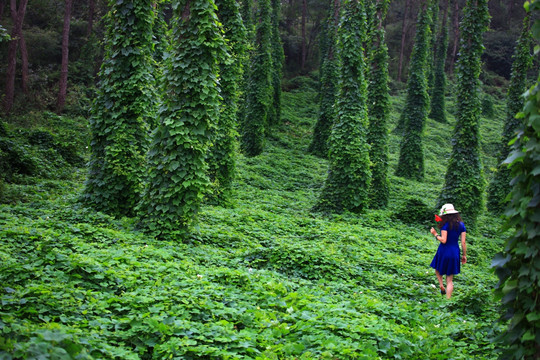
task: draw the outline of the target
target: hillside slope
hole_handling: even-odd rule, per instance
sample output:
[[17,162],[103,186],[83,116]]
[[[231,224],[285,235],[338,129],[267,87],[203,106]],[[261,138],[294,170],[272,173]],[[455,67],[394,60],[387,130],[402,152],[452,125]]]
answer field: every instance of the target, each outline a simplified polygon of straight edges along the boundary
[[[65,180],[33,178],[20,185],[8,185],[10,193],[24,194],[24,201],[0,205],[0,359],[39,358],[130,359],[494,359],[497,346],[490,341],[499,330],[497,304],[491,293],[497,279],[489,268],[492,256],[502,247],[503,236],[496,233],[500,222],[485,214],[476,233],[468,234],[468,261],[455,281],[455,295],[450,302],[441,297],[430,263],[438,245],[428,231],[433,224],[433,206],[443,181],[450,144],[451,126],[429,122],[426,132],[426,182],[418,183],[391,175],[392,194],[389,209],[370,210],[363,214],[319,214],[311,211],[325,178],[328,163],[305,152],[317,113],[316,92],[307,85],[283,94],[283,125],[274,130],[261,157],[239,159],[234,205],[229,208],[205,205],[200,212],[200,223],[188,244],[155,241],[134,230],[134,219],[114,219],[82,207],[77,203],[85,173],[82,169]],[[498,120],[486,120],[482,130],[486,169],[493,166],[496,145],[501,126]],[[396,166],[399,148],[399,138],[391,134],[391,168]],[[404,96],[393,98],[392,127],[396,124]]]

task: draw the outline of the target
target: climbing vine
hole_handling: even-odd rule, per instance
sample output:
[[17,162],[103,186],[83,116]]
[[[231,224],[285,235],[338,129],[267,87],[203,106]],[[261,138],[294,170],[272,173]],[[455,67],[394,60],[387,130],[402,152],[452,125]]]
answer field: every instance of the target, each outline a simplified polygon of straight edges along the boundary
[[239,94],[238,86],[241,82],[243,77],[243,63],[246,52],[246,31],[240,15],[240,8],[235,0],[217,0],[216,4],[218,8],[218,18],[222,24],[229,54],[220,65],[220,85],[222,101],[216,130],[213,137],[213,146],[208,160],[209,166],[209,173],[212,184],[211,192],[208,196],[215,202],[226,205],[230,200],[231,185],[234,179],[237,148],[238,150],[237,135],[237,117]]
[[445,178],[445,183],[438,200],[438,206],[447,203],[452,203],[459,209],[468,228],[474,228],[477,217],[484,207],[483,193],[485,185],[479,147],[480,143],[479,124],[480,115],[479,84],[479,77],[481,70],[481,56],[483,52],[482,36],[489,24],[489,17],[487,0],[468,0],[463,10],[463,19],[460,25],[461,41],[456,73],[457,83],[457,117],[452,139],[453,147]]
[[407,86],[407,96],[406,103],[403,115],[404,123],[404,131],[400,146],[400,154],[398,164],[395,175],[411,179],[422,180],[424,176],[424,162],[423,135],[429,104],[429,100],[427,88],[426,68],[431,21],[429,4],[425,1],[422,5],[418,18],[415,42],[411,58],[410,71]]
[[361,45],[365,39],[366,22],[363,3],[356,0],[349,0],[344,3],[344,13],[338,31],[339,80],[339,84],[336,105],[336,118],[332,128],[330,139],[329,158],[330,163],[328,176],[315,209],[327,211],[342,211],[361,212],[367,205],[371,176],[369,154],[369,146],[367,140],[368,125],[367,106],[367,83],[364,76],[365,68],[364,53]]
[[386,207],[389,197],[388,164],[388,133],[387,126],[390,110],[390,106],[388,64],[388,50],[385,41],[385,32],[382,26],[382,22],[385,16],[388,5],[388,1],[383,1],[377,17],[381,26],[374,33],[369,65],[371,69],[369,73],[368,90],[368,100],[369,130],[368,141],[370,145],[370,150],[369,154],[371,161],[371,168],[372,176],[369,200],[370,207],[375,208]]
[[[538,297],[540,293],[540,269],[538,262],[540,251],[540,96],[540,73],[537,81],[525,94],[525,102],[521,112],[518,116],[521,120],[510,154],[505,163],[510,164],[513,185],[510,195],[510,201],[505,213],[508,228],[513,230],[506,244],[505,251],[494,258],[493,263],[500,280],[496,292],[501,299],[505,313],[502,321],[509,320],[507,330],[498,340],[507,346],[501,357],[507,359],[537,359],[540,352],[538,340],[540,336],[540,303]],[[530,12],[540,13],[540,0],[533,0],[525,3],[525,8]],[[532,34],[536,40],[540,40],[540,21],[537,17],[532,26]],[[540,52],[540,47],[536,46],[535,53]]]
[[164,75],[165,87],[167,93],[160,111],[160,123],[153,135],[152,143],[148,155],[149,176],[147,185],[139,209],[141,226],[159,238],[185,238],[188,233],[200,206],[201,200],[209,185],[206,157],[210,147],[212,135],[219,115],[218,69],[226,54],[225,44],[215,11],[216,7],[212,0],[175,0],[172,4],[174,14],[171,26],[173,30],[173,45],[170,50]]
[[502,163],[508,156],[511,150],[509,143],[515,136],[516,130],[522,122],[515,116],[522,110],[524,101],[522,94],[526,88],[527,77],[527,73],[532,64],[532,59],[530,51],[532,40],[530,29],[530,17],[528,16],[524,19],[523,30],[516,44],[509,87],[507,92],[506,115],[506,119],[502,137],[499,158],[499,164],[488,189],[488,209],[494,213],[498,214],[502,213],[506,205],[505,199],[510,191],[511,187],[510,182],[512,178],[507,164]]
[[337,22],[339,11],[340,1],[330,0],[330,7],[331,9],[325,22],[321,52],[319,109],[319,115],[313,131],[313,137],[309,147],[308,151],[317,156],[324,158],[328,157],[328,143],[335,116],[335,99],[337,88],[338,69],[336,55],[336,40]]
[[245,96],[245,110],[244,117],[241,121],[241,147],[243,152],[248,156],[254,156],[258,155],[263,151],[265,138],[265,134],[268,124],[268,119],[269,107],[272,102],[272,90],[271,69],[272,65],[271,48],[271,36],[272,32],[271,19],[271,9],[270,0],[260,0],[258,12],[259,20],[257,23],[254,45],[251,55],[250,62],[250,66]]
[[153,83],[151,50],[154,13],[151,0],[124,1],[118,0],[110,0],[109,5],[110,10],[105,18],[106,28],[104,60],[101,69],[97,96],[92,108],[89,123],[92,135],[91,144],[91,154],[87,179],[82,199],[87,204],[100,211],[117,216],[132,216],[143,189],[143,181],[145,162],[145,154],[147,149],[149,124],[154,123]]

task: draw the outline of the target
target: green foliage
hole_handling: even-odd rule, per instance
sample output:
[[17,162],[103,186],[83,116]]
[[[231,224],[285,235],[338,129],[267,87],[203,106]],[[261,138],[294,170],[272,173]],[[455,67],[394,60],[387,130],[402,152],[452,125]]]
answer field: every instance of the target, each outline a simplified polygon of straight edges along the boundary
[[[540,312],[538,305],[538,295],[540,288],[538,277],[538,257],[540,250],[540,186],[540,100],[540,75],[537,81],[525,94],[525,100],[522,112],[518,116],[522,121],[517,130],[517,136],[513,141],[512,149],[505,163],[510,165],[513,178],[510,199],[505,215],[507,222],[506,226],[514,231],[508,239],[503,253],[494,258],[492,266],[495,267],[500,280],[497,291],[506,312],[503,319],[509,321],[507,331],[498,339],[508,346],[502,357],[509,359],[533,359],[538,357],[538,347]],[[526,3],[526,9],[532,14],[540,12],[540,1],[534,0]],[[534,38],[540,41],[540,20],[536,19],[531,29]]]
[[439,39],[437,35],[440,33],[441,22],[439,20],[439,1],[429,1],[429,5],[430,19],[430,27],[427,52],[426,71],[427,84],[428,88],[428,93],[431,94],[434,88],[435,77],[436,57],[438,50],[439,45],[444,45],[438,42]]
[[404,129],[403,137],[401,142],[399,163],[396,171],[396,175],[411,179],[422,180],[424,177],[424,153],[423,144],[424,130],[429,104],[426,73],[429,40],[431,36],[430,31],[431,19],[428,4],[424,4],[418,16],[416,36],[411,61],[407,87],[407,100],[403,115]]
[[515,135],[517,129],[521,123],[521,119],[516,118],[516,114],[522,110],[524,101],[522,95],[527,83],[527,77],[526,75],[532,64],[532,58],[530,52],[530,48],[532,40],[530,29],[530,19],[528,15],[524,21],[522,33],[516,44],[510,84],[507,91],[505,126],[503,130],[497,169],[491,182],[488,189],[488,209],[495,214],[499,214],[503,212],[506,202],[506,197],[510,193],[511,187],[510,182],[512,178],[507,164],[502,163],[508,156],[511,150],[509,143]]
[[281,81],[283,74],[283,69],[285,58],[283,46],[280,35],[279,25],[281,10],[281,4],[280,0],[271,0],[272,11],[271,12],[271,49],[272,61],[271,78],[273,94],[272,95],[272,101],[269,107],[268,121],[269,125],[281,123],[281,98],[282,88]]
[[316,209],[319,210],[340,212],[344,211],[359,212],[367,207],[371,178],[368,137],[367,90],[367,82],[364,75],[365,69],[365,64],[362,44],[365,38],[366,22],[363,3],[353,0],[345,3],[343,16],[338,31],[338,46],[339,68],[338,93],[336,103],[336,117],[331,131],[329,150],[329,158],[330,162],[328,175],[320,196]]
[[238,150],[237,135],[237,119],[239,95],[238,85],[243,79],[243,68],[246,52],[246,30],[243,24],[238,4],[233,0],[221,0],[216,2],[218,9],[218,17],[223,26],[224,34],[228,46],[227,50],[229,54],[220,65],[220,89],[221,101],[220,112],[216,128],[213,137],[213,145],[208,159],[210,180],[212,184],[211,190],[208,196],[213,202],[224,204],[229,202],[232,183],[235,175],[236,154]]
[[489,22],[489,17],[487,1],[483,0],[467,1],[464,11],[464,16],[460,25],[461,41],[456,73],[457,81],[457,118],[452,139],[453,147],[445,178],[445,183],[438,200],[438,206],[447,203],[452,203],[461,212],[463,220],[469,229],[474,229],[478,215],[484,208],[484,202],[483,195],[485,184],[480,153],[480,145],[479,122],[480,118],[479,77],[481,70],[481,56],[483,51],[482,36],[487,29]]
[[160,239],[185,239],[199,209],[201,200],[209,185],[206,158],[219,114],[218,68],[225,60],[226,52],[225,43],[220,30],[213,0],[187,0],[173,2],[174,17],[172,25],[173,33],[173,44],[163,76],[167,93],[163,98],[164,103],[160,110],[160,122],[154,133],[148,156],[148,182],[139,209],[142,226]]
[[484,93],[482,97],[481,102],[481,115],[487,118],[493,118],[495,115],[494,104],[494,100],[492,96],[488,94]]
[[336,54],[336,34],[337,28],[335,12],[339,13],[339,9],[335,9],[335,2],[331,0],[331,4],[329,13],[325,22],[324,41],[324,45],[321,49],[320,82],[319,114],[318,119],[313,130],[313,137],[309,147],[308,151],[317,156],[324,158],[328,157],[329,139],[334,119],[336,115],[335,110],[335,99],[337,88],[338,68]]
[[[0,358],[163,359],[171,358],[198,359],[378,359],[493,360],[501,346],[490,341],[504,326],[496,323],[499,308],[490,289],[498,279],[486,269],[492,256],[501,249],[504,235],[492,231],[500,226],[498,219],[483,214],[480,220],[480,235],[467,234],[469,261],[455,281],[453,301],[442,300],[429,264],[438,245],[424,226],[396,221],[393,210],[366,209],[361,215],[348,213],[321,217],[309,211],[317,200],[329,163],[305,152],[318,111],[317,91],[307,86],[283,94],[283,121],[268,138],[267,150],[256,158],[238,157],[234,208],[208,205],[201,206],[197,233],[191,236],[189,244],[156,240],[134,229],[134,218],[117,219],[77,204],[85,174],[67,181],[23,177],[24,185],[6,184],[6,192],[17,191],[26,196],[26,202],[0,206]],[[442,184],[439,176],[427,176],[424,184],[391,175],[390,209],[405,208],[412,197],[432,204]],[[432,121],[426,132],[426,175],[441,174],[450,145],[442,140],[450,126]],[[54,135],[70,133],[74,124],[56,116],[53,129],[46,128]],[[405,97],[393,97],[389,124],[395,125]],[[395,166],[399,152],[397,137],[391,133],[389,164]],[[486,119],[485,137],[498,136],[498,121]],[[308,85],[313,79],[295,82]],[[80,133],[86,131],[82,119]]]
[[383,208],[387,206],[389,197],[388,162],[388,122],[390,111],[390,105],[388,67],[388,50],[385,42],[384,29],[381,29],[375,33],[376,43],[374,44],[375,48],[371,50],[370,67],[368,89],[368,101],[369,129],[368,142],[370,146],[369,156],[371,160],[371,170],[372,176],[369,200],[370,207],[375,208]]
[[427,228],[428,226],[432,226],[434,217],[434,210],[422,200],[415,197],[408,197],[410,198],[405,198],[398,208],[395,211],[393,216],[397,219],[405,224],[410,225],[417,226],[423,228]]
[[271,7],[270,0],[263,0],[259,2],[258,15],[254,45],[250,58],[249,72],[245,94],[245,112],[244,116],[241,120],[241,148],[244,154],[248,156],[257,156],[264,150],[265,135],[268,125],[268,118],[269,108],[272,103],[272,79],[271,75],[272,69],[271,42],[272,35],[271,12]]
[[431,93],[431,108],[429,116],[433,120],[443,123],[447,123],[446,114],[446,103],[445,99],[446,87],[446,80],[445,67],[448,43],[448,32],[447,19],[443,19],[439,34],[436,38],[435,59],[433,69],[433,85]]
[[154,98],[151,54],[152,44],[152,28],[154,13],[151,0],[139,0],[135,2],[109,0],[110,10],[106,18],[107,29],[105,58],[100,73],[100,81],[98,93],[92,108],[90,127],[92,134],[91,149],[92,149],[86,186],[82,199],[87,204],[100,211],[119,216],[127,215],[132,216],[142,193],[145,162],[145,154],[147,150],[149,126],[154,123],[153,96]]

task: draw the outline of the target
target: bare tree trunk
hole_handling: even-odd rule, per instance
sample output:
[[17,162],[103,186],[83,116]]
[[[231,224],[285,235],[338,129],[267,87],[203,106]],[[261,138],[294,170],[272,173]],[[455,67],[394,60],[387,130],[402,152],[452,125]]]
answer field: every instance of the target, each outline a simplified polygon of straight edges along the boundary
[[89,10],[88,11],[88,19],[87,34],[87,38],[88,36],[89,38],[93,31],[93,27],[95,8],[95,0],[89,0],[88,3]]
[[302,18],[301,22],[302,42],[301,64],[301,69],[304,70],[305,66],[306,58],[307,54],[306,45],[306,29],[307,7],[307,0],[302,0]]
[[4,111],[8,114],[13,107],[14,97],[16,62],[16,54],[20,35],[22,32],[22,25],[28,0],[21,0],[21,1],[17,10],[16,0],[11,0],[10,4],[12,17],[17,20],[14,23],[8,48],[8,64],[6,72],[6,87],[4,102]]
[[59,89],[57,105],[57,113],[62,113],[65,103],[67,89],[68,67],[69,41],[69,34],[71,13],[72,3],[73,0],[65,0],[65,4],[64,21],[62,39],[62,58],[61,73],[59,85]]
[[459,28],[459,0],[454,0],[454,10],[452,15],[453,19],[453,33],[454,37],[453,42],[453,48],[450,60],[449,71],[451,75],[454,71],[454,67],[457,55],[459,40],[460,35]]
[[407,29],[409,25],[408,19],[409,15],[409,11],[411,6],[411,0],[406,0],[404,16],[402,26],[402,32],[400,52],[398,66],[397,82],[401,82],[402,77],[403,57],[404,59],[405,44]]
[[23,34],[21,30],[19,42],[21,57],[22,67],[21,72],[22,70],[21,84],[24,95],[28,93],[28,76],[29,70],[28,54],[25,39]]
[[0,21],[2,20],[4,16],[4,12],[5,8],[6,0],[0,0]]

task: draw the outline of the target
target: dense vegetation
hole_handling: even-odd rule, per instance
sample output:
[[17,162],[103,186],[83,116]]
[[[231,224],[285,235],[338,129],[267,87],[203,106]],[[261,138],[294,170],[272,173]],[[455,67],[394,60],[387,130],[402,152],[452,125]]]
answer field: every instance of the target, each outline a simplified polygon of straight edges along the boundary
[[[21,118],[6,127],[1,141],[14,143],[34,172],[13,171],[14,182],[3,189],[0,222],[1,331],[0,350],[3,358],[37,357],[41,355],[128,359],[177,357],[194,358],[351,358],[493,359],[499,346],[490,342],[501,330],[498,320],[498,306],[491,291],[497,280],[489,268],[492,256],[500,250],[504,236],[494,231],[500,224],[489,215],[481,215],[478,231],[468,236],[470,262],[456,278],[455,296],[449,303],[440,296],[432,270],[428,265],[437,245],[427,231],[433,223],[431,210],[438,194],[451,145],[446,135],[455,121],[449,113],[450,126],[429,120],[426,132],[426,180],[422,183],[390,175],[390,210],[367,210],[361,215],[322,216],[310,212],[324,181],[328,163],[306,153],[317,112],[317,95],[312,78],[295,79],[300,89],[283,94],[283,123],[269,140],[267,150],[256,158],[238,157],[238,177],[233,190],[235,203],[233,208],[205,205],[201,208],[199,229],[186,244],[156,241],[134,230],[132,218],[115,219],[83,207],[77,201],[85,174],[80,162],[71,167],[60,149],[73,148],[72,156],[87,156],[85,118],[60,117],[52,114]],[[502,120],[486,120],[481,127],[484,163],[495,164],[491,148],[498,141]],[[404,94],[392,97],[391,127],[395,126],[404,102]],[[396,167],[399,148],[396,134],[390,134],[390,169]],[[453,98],[448,98],[449,109],[455,109]],[[47,135],[51,142],[36,142]]]

